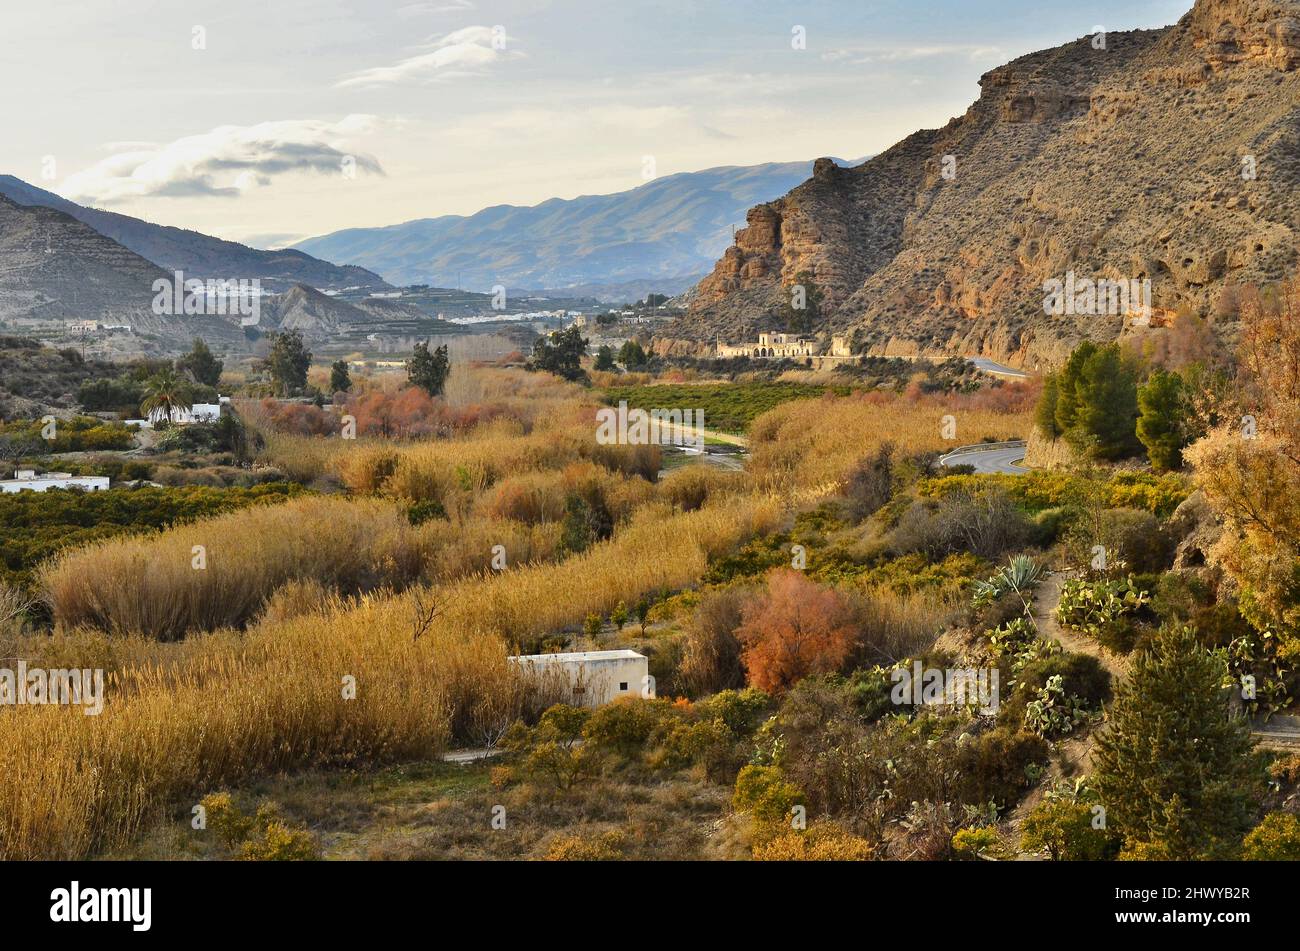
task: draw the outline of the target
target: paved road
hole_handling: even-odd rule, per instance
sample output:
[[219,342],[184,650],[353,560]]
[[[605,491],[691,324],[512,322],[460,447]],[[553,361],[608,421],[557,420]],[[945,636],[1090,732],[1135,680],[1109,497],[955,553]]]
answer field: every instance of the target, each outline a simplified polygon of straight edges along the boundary
[[1024,460],[1025,448],[1023,444],[1011,446],[997,446],[987,449],[980,449],[976,447],[964,447],[939,458],[939,464],[944,467],[963,465],[972,465],[977,473],[995,473],[1022,474],[1031,470],[1027,467],[1016,464]]
[[983,357],[969,357],[967,361],[981,371],[996,376],[1014,379],[1027,379],[1029,375],[1023,371],[1002,365]]

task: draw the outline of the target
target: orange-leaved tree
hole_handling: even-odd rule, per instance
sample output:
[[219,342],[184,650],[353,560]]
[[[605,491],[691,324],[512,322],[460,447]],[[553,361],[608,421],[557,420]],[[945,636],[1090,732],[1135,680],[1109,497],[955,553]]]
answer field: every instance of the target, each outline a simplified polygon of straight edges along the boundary
[[750,684],[772,694],[780,694],[805,676],[837,671],[849,656],[858,637],[851,607],[834,589],[821,586],[809,580],[800,572],[789,569],[776,569],[768,575],[766,589],[745,607],[736,635],[743,647],[742,659]]

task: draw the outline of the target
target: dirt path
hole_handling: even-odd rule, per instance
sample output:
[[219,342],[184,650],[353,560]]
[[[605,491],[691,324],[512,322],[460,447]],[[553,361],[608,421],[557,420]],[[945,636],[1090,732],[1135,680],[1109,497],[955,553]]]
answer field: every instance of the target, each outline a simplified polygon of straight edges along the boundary
[[1068,577],[1067,573],[1053,572],[1041,581],[1035,593],[1033,617],[1041,638],[1057,640],[1065,651],[1091,655],[1097,659],[1116,681],[1127,674],[1127,663],[1125,658],[1119,657],[1105,650],[1093,639],[1063,627],[1057,622],[1055,613],[1060,600],[1063,586]]

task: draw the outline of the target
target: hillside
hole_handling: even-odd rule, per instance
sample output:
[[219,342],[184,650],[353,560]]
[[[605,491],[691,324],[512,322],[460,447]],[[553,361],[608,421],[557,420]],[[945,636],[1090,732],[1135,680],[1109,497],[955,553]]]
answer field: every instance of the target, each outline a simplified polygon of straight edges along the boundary
[[84,320],[129,327],[136,335],[155,335],[167,344],[181,345],[200,335],[212,342],[243,342],[238,324],[216,316],[164,316],[153,313],[154,280],[171,278],[166,272],[72,217],[50,208],[18,206],[0,195],[0,319],[20,325],[55,325]]
[[581,294],[625,294],[629,285],[643,297],[646,287],[671,294],[687,288],[706,272],[731,239],[731,226],[740,224],[748,207],[782,194],[807,177],[812,163],[796,162],[722,168],[666,176],[625,192],[566,200],[553,199],[532,207],[494,206],[470,216],[443,216],[379,228],[348,229],[298,243],[298,249],[335,260],[346,260],[378,272],[393,284],[429,284],[489,291],[495,284],[536,290],[581,287]]
[[379,276],[360,267],[335,265],[296,250],[265,251],[188,230],[155,224],[125,215],[82,206],[9,175],[0,175],[0,194],[18,204],[51,208],[64,212],[167,271],[183,270],[187,278],[223,280],[228,279],[260,279],[267,291],[285,291],[298,282],[325,289],[352,287],[383,288],[387,286]]
[[416,307],[388,299],[372,298],[350,302],[331,297],[301,283],[264,304],[259,326],[264,330],[299,330],[308,338],[325,338],[345,330],[394,321],[429,320],[428,316]]
[[[1080,338],[1114,339],[1124,326],[1123,314],[1047,316],[1043,283],[1049,279],[1150,280],[1155,325],[1181,307],[1212,314],[1226,286],[1276,281],[1292,270],[1300,221],[1300,72],[1300,0],[1201,0],[1179,23],[1161,30],[1106,34],[1103,50],[1087,37],[1051,50],[1026,55],[983,76],[979,100],[942,128],[917,132],[878,156],[850,170],[819,160],[812,177],[782,198],[750,209],[747,227],[690,295],[690,312],[664,334],[663,348],[679,353],[706,352],[717,334],[732,341],[781,324],[779,314],[797,274],[809,273],[824,296],[819,331],[855,331],[858,349],[877,354],[980,354],[1021,367],[1055,364]],[[951,181],[940,173],[945,155],[957,161]]]

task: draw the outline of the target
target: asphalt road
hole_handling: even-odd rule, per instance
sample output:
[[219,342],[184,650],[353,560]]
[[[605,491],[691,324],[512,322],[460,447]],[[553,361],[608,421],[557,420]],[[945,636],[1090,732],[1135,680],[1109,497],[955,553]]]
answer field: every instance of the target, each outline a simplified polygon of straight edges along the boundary
[[1018,379],[1028,379],[1028,374],[1023,371],[1002,365],[983,357],[971,357],[967,360],[980,371],[1002,377]]
[[966,451],[959,451],[940,457],[939,464],[945,467],[961,465],[972,465],[977,473],[995,473],[1022,474],[1029,471],[1029,468],[1015,464],[1023,460],[1025,453],[1025,446],[997,447],[985,450],[973,449]]

